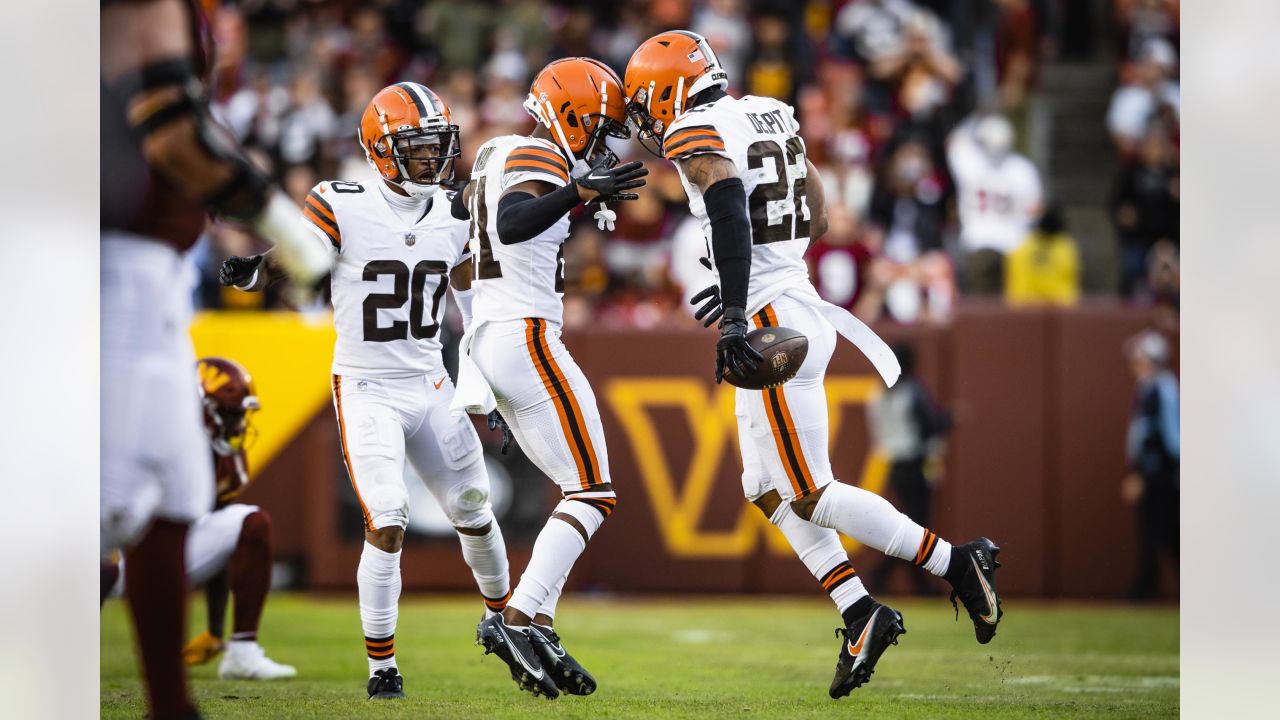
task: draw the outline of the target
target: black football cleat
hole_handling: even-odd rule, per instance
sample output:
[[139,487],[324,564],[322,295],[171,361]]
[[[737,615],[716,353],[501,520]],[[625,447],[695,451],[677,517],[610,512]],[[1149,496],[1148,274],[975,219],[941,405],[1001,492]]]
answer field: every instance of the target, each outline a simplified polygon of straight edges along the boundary
[[880,657],[889,646],[898,644],[898,637],[906,632],[901,613],[887,606],[876,602],[866,616],[843,628],[836,628],[836,636],[844,638],[838,659],[836,672],[828,693],[834,699],[845,697],[853,690],[868,682]]
[[950,599],[958,614],[957,596],[965,607],[974,625],[977,641],[982,644],[989,643],[994,636],[998,624],[1003,617],[1000,598],[997,593],[995,572],[1001,565],[996,559],[1001,549],[985,537],[957,547],[959,553],[953,557],[952,562],[963,562],[964,566],[958,580],[954,581]]
[[551,628],[533,624],[529,636],[533,649],[540,659],[542,666],[551,676],[560,691],[570,694],[584,696],[592,694],[596,689],[596,682],[589,672],[567,653],[561,644],[558,634]]
[[542,665],[532,645],[529,635],[506,625],[500,614],[480,622],[477,627],[476,643],[485,647],[485,654],[495,653],[510,667],[511,677],[523,690],[552,699],[560,696],[555,682]]
[[398,670],[393,667],[379,670],[369,679],[367,687],[368,699],[401,699],[405,697],[403,690],[403,677],[398,674]]

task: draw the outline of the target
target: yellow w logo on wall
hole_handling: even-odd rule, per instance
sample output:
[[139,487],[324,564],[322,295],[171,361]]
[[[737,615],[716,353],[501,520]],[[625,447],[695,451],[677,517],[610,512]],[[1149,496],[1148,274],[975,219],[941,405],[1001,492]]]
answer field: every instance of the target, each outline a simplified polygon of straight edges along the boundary
[[[720,385],[708,393],[706,384],[691,377],[614,379],[605,383],[605,397],[622,425],[633,451],[639,475],[648,495],[667,552],[678,558],[737,558],[753,553],[762,537],[772,552],[785,556],[792,553],[787,541],[760,511],[744,500],[734,528],[727,530],[710,530],[702,527],[717,472],[726,452],[732,452],[736,468],[740,466],[733,388]],[[828,377],[825,383],[828,399],[828,423],[831,439],[838,437],[843,409],[850,405],[862,405],[880,392],[881,383],[877,377]],[[669,452],[660,440],[652,410],[665,409],[683,410],[693,444],[692,455],[683,482],[677,483]],[[879,453],[871,453],[864,465],[859,485],[875,493],[884,487],[888,463]],[[846,547],[852,550],[858,545],[845,537]]]

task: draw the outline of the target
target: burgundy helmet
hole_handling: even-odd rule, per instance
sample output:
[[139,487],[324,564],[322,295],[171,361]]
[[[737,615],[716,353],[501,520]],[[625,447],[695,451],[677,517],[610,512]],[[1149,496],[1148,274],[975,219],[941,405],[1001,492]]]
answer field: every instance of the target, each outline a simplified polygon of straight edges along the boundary
[[249,414],[261,408],[252,378],[244,367],[235,361],[218,357],[205,357],[197,361],[197,368],[203,404],[205,425],[215,453],[225,456],[243,449],[250,429]]

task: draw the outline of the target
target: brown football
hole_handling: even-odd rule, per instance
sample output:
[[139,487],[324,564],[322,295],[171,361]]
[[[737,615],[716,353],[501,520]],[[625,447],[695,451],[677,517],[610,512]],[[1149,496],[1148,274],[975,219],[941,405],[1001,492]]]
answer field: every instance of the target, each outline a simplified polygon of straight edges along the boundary
[[725,372],[725,380],[734,385],[745,389],[758,390],[779,386],[785,383],[795,376],[805,359],[808,349],[808,342],[806,337],[797,331],[783,327],[767,327],[754,330],[746,335],[748,344],[763,356],[763,360],[759,363],[756,371],[745,377],[740,377],[732,372]]

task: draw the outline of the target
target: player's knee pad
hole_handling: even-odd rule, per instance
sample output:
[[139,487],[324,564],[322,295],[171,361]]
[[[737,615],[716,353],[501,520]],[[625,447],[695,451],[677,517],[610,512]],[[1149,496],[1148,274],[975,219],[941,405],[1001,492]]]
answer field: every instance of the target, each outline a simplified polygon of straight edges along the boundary
[[492,522],[494,518],[490,501],[490,491],[487,485],[465,483],[455,486],[448,491],[444,509],[454,527],[480,528]]

